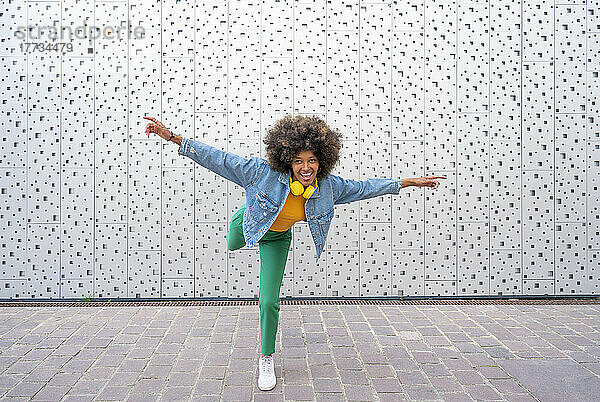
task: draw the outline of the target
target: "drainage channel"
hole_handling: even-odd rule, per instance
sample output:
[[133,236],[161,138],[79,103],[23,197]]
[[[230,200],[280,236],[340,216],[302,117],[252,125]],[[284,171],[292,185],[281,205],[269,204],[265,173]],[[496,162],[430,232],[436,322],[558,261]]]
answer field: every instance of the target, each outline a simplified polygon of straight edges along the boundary
[[[483,298],[479,299],[471,298],[465,299],[443,298],[405,299],[281,299],[281,305],[581,305],[600,304],[600,297],[572,298],[552,297],[548,298],[528,297],[521,298]],[[258,299],[240,299],[206,300],[201,299],[187,300],[92,300],[88,301],[76,300],[63,300],[59,301],[53,300],[44,301],[38,300],[0,300],[0,307],[107,307],[150,306],[241,306],[258,305]]]

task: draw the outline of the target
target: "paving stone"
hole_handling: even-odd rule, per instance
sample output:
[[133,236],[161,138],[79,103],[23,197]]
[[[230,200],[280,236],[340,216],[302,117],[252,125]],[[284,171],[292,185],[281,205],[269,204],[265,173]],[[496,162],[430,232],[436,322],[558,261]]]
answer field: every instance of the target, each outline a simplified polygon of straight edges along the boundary
[[376,394],[378,395],[380,402],[393,402],[408,401],[407,397],[403,394],[399,393],[380,393]]
[[444,358],[443,363],[448,369],[453,370],[471,370],[473,369],[473,365],[467,360],[461,357],[460,358],[454,359],[445,359]]
[[395,369],[399,371],[405,371],[418,370],[420,369],[419,365],[413,360],[408,358],[395,359],[393,358],[388,360],[391,366]]
[[96,396],[94,395],[75,395],[67,394],[62,400],[62,402],[72,402],[89,401],[93,401]]
[[487,354],[483,353],[475,353],[473,354],[465,354],[465,359],[466,359],[470,362],[473,367],[482,366],[492,366],[496,364],[494,360],[490,358]]
[[354,348],[350,347],[333,347],[331,350],[333,355],[335,359],[346,358],[355,358],[359,357],[357,352]]
[[370,401],[375,399],[373,392],[369,386],[363,385],[344,385],[344,391],[346,396],[346,400],[351,401]]
[[5,396],[8,397],[31,397],[39,391],[46,384],[42,382],[20,382],[11,389]]
[[225,375],[226,367],[222,366],[203,366],[200,371],[200,376],[201,378],[212,379],[224,379]]
[[[149,364],[141,373],[141,378],[164,378],[168,376],[172,369],[171,366],[158,365],[154,366]],[[138,376],[138,373],[135,373],[135,376]],[[125,374],[130,374],[128,373],[122,373]]]
[[306,370],[307,366],[306,357],[302,358],[284,359],[282,364],[286,371],[287,370]]
[[440,393],[453,392],[462,392],[463,390],[462,386],[458,382],[455,378],[451,377],[439,377],[437,378],[430,378],[431,385],[435,388],[436,391]]
[[312,378],[337,378],[337,374],[336,369],[334,365],[320,365],[318,366],[311,366],[310,369],[311,374]]
[[439,398],[445,402],[454,402],[454,401],[458,402],[471,401],[472,399],[468,394],[461,392],[457,392],[459,393],[441,393]]
[[308,354],[307,355],[307,361],[308,365],[332,364],[333,362],[332,358],[330,354],[321,353],[321,354],[314,353],[310,353]]
[[51,369],[47,369],[38,367],[32,371],[32,372],[25,376],[26,377],[22,380],[27,382],[34,381],[40,381],[47,382],[58,372],[58,368]]
[[259,393],[255,392],[254,395],[254,402],[276,402],[283,401],[283,394],[280,392],[276,393],[270,392],[263,392]]
[[499,365],[514,378],[522,384],[538,398],[542,400],[594,400],[600,392],[600,378],[586,370],[575,362],[569,359],[523,360],[512,359],[510,360],[498,361]]
[[97,394],[98,390],[103,388],[108,381],[104,380],[82,380],[74,384],[69,394],[73,393],[77,395],[82,394]]
[[32,372],[40,363],[39,361],[18,361],[11,366],[2,374],[28,374]]
[[154,348],[132,348],[127,355],[128,358],[134,359],[138,359],[147,358],[153,356],[154,352]]
[[394,368],[390,365],[371,364],[367,364],[365,367],[368,375],[372,378],[388,378],[396,376],[396,372]]
[[400,383],[409,385],[420,384],[425,384],[429,382],[428,380],[422,371],[397,371],[397,377]]
[[364,352],[364,353],[361,351],[360,355],[363,362],[369,364],[386,364],[388,361],[387,356],[380,352]]
[[478,400],[487,400],[485,401],[494,400],[503,400],[502,396],[501,396],[491,387],[487,385],[466,385],[465,388],[467,392],[473,399]]
[[422,364],[420,365],[421,369],[423,372],[425,374],[429,377],[450,376],[451,372],[444,365],[440,363],[441,364]]
[[65,386],[54,386],[46,385],[38,392],[35,395],[32,399],[34,401],[48,401],[53,402],[61,400],[63,396],[67,394],[71,387]]
[[315,393],[323,393],[342,392],[341,383],[339,379],[335,378],[336,379],[313,379],[312,384]]
[[138,372],[142,372],[147,365],[148,363],[149,362],[145,359],[124,359],[122,363],[118,368],[119,371]]
[[173,387],[167,386],[163,391],[160,397],[160,401],[176,401],[189,400],[189,396],[193,394],[192,393],[193,387],[189,386],[177,386]]
[[528,394],[505,394],[504,396],[508,401],[515,402],[536,402],[539,400],[534,398]]
[[361,361],[355,358],[339,358],[335,360],[336,366],[341,370],[347,369],[358,370],[362,369],[362,366]]
[[[202,365],[202,361],[197,359],[179,359],[173,366],[172,371],[177,372],[189,372],[193,371],[197,372]],[[211,362],[205,359],[204,364],[214,364],[214,362]],[[227,361],[225,365],[229,364],[228,359]]]
[[35,348],[28,351],[23,357],[22,355],[21,360],[25,361],[30,360],[42,360],[44,359],[51,354],[53,350],[49,349],[41,349]]
[[404,387],[404,391],[410,399],[422,400],[426,400],[439,399],[439,396],[434,388],[430,385],[418,385],[412,386],[406,385]]
[[567,355],[577,362],[580,363],[590,363],[597,362],[599,361],[598,357],[592,355],[588,353],[581,351],[570,351],[572,352],[567,352]]
[[[55,386],[71,386],[77,382],[81,376],[81,373],[57,373],[53,378],[48,381],[48,385]],[[0,379],[2,378],[0,375]]]
[[100,400],[124,400],[130,391],[130,387],[106,387],[98,394],[97,399]]
[[455,350],[453,348],[447,347],[433,347],[432,350],[436,355],[439,359],[443,360],[444,359],[455,359],[460,357],[459,353]]
[[384,347],[383,350],[384,355],[389,359],[394,359],[409,358],[411,357],[408,352],[405,348],[391,347]]
[[341,381],[344,385],[348,384],[357,385],[368,384],[368,380],[366,376],[365,372],[356,370],[339,370],[339,376]]
[[429,337],[428,335],[425,339],[426,343],[432,346],[450,346],[451,342],[445,337],[441,336],[435,336]]
[[303,400],[312,401],[314,398],[313,388],[311,386],[301,385],[284,385],[283,390],[284,398],[287,400]]
[[[286,347],[282,353],[282,355],[286,358],[304,358],[306,355],[309,349],[309,347]],[[325,350],[329,353],[329,349],[326,344],[321,346],[325,346]],[[311,345],[311,347],[317,346],[315,345]],[[313,352],[316,353],[320,353],[318,352]]]
[[318,402],[342,402],[347,401],[342,393],[315,393],[315,401]]
[[[484,350],[485,349],[473,342],[457,342],[454,344],[460,353],[480,353],[484,351]],[[486,348],[489,349],[493,349],[493,347],[489,347],[491,348]]]
[[81,379],[84,380],[108,380],[116,373],[116,368],[98,367],[94,366],[82,374]]
[[220,394],[222,390],[223,384],[223,380],[209,379],[202,379],[197,381],[195,390],[194,391],[195,394],[206,395]]
[[287,385],[299,385],[310,384],[310,378],[308,370],[285,370],[284,375],[284,383]]
[[463,385],[470,384],[484,384],[485,382],[484,378],[477,371],[473,370],[457,370],[452,372],[453,376],[457,378],[458,382],[459,382]]
[[480,366],[482,367],[477,367],[477,369],[485,378],[492,379],[496,379],[509,378],[508,374],[498,366]]
[[121,372],[113,376],[107,383],[107,386],[123,386],[127,385],[131,386],[135,385],[140,377],[139,373],[129,372]]
[[[167,387],[184,387],[191,386],[195,385],[198,374],[197,372],[191,372],[187,373],[179,372],[172,372],[167,378]],[[249,373],[249,377],[251,378],[251,373]],[[233,385],[240,385],[238,384],[230,384]]]
[[122,363],[125,358],[125,355],[104,355],[96,359],[95,366],[108,367],[117,367]]
[[527,391],[523,388],[515,381],[512,379],[490,379],[490,382],[495,389],[502,394],[515,394],[526,393]]
[[163,378],[142,378],[138,381],[137,381],[132,390],[133,392],[138,393],[159,393],[166,384],[166,380]]
[[373,378],[372,383],[374,388],[377,393],[388,393],[392,392],[397,393],[402,392],[402,388],[398,380],[393,378]]

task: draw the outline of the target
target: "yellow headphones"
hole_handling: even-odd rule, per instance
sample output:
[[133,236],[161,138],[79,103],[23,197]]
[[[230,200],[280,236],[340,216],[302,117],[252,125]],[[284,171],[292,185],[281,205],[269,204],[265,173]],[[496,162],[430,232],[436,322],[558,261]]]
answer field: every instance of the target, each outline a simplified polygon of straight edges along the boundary
[[[296,180],[292,182],[292,178],[290,175],[290,189],[293,195],[298,195],[302,194],[302,195],[305,199],[309,199],[316,189],[316,188],[311,185],[305,188],[302,184],[301,182]],[[316,176],[315,178],[315,186],[317,186],[318,185]]]

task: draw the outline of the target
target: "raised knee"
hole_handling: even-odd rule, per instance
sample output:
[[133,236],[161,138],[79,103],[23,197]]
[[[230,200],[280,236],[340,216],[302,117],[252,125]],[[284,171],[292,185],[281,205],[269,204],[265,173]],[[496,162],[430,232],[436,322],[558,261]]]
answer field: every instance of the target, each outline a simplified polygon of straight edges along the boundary
[[235,241],[234,241],[228,236],[227,235],[226,241],[227,245],[227,249],[230,251],[234,251],[239,249],[245,246],[246,245],[245,242]]

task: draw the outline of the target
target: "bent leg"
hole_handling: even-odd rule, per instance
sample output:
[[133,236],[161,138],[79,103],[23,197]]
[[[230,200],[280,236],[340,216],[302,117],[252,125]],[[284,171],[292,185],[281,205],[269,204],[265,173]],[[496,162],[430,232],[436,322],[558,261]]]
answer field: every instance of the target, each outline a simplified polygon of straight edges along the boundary
[[243,233],[243,216],[246,204],[243,204],[233,216],[230,223],[230,227],[228,232],[226,236],[227,246],[228,250],[233,251],[241,248],[246,245]]
[[259,242],[260,260],[260,278],[259,301],[261,336],[261,349],[263,355],[269,355],[273,353],[275,349],[275,342],[278,325],[278,319],[280,307],[280,301],[279,294],[288,254],[292,238],[291,227],[288,231],[282,232],[268,231]]

